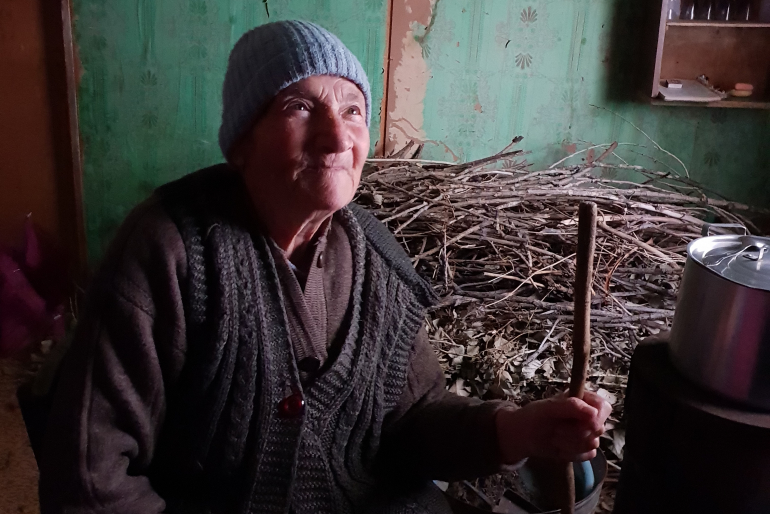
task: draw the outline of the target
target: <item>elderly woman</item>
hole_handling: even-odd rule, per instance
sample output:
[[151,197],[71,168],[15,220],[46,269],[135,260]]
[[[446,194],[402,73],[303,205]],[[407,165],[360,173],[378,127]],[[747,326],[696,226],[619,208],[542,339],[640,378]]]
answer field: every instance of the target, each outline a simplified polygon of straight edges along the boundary
[[384,225],[352,202],[369,148],[370,86],[359,62],[336,37],[313,23],[290,21],[263,25],[245,34],[232,51],[225,79],[219,143],[228,163],[204,169],[162,187],[126,219],[96,278],[63,371],[42,455],[40,488],[42,513],[273,512],[318,513],[369,512],[448,512],[448,508],[430,480],[468,478],[489,474],[532,456],[584,461],[594,455],[610,407],[590,392],[583,401],[561,397],[517,409],[507,402],[488,402],[451,395],[421,323],[435,296]]

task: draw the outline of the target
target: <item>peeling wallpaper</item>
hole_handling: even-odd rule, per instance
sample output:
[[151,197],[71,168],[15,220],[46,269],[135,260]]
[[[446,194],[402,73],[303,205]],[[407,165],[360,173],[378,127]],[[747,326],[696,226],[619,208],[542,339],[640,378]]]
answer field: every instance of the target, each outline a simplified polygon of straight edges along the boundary
[[[680,164],[656,148],[649,138],[682,160],[692,177],[731,199],[770,207],[770,111],[652,106],[639,101],[634,93],[639,86],[631,81],[639,62],[634,33],[640,2],[613,0],[451,0],[394,0],[394,25],[409,26],[409,41],[394,33],[391,44],[401,41],[410,54],[395,55],[390,74],[398,79],[401,68],[425,69],[427,88],[421,75],[414,81],[425,94],[418,98],[398,81],[390,81],[387,149],[399,148],[411,138],[428,141],[424,155],[428,158],[469,160],[497,153],[517,135],[525,136],[519,147],[532,152],[527,158],[537,166],[548,166],[580,146],[620,141],[619,155],[632,164],[682,171]],[[404,105],[421,110],[406,121],[395,115]],[[423,64],[412,63],[415,43],[420,45]]]
[[127,213],[157,186],[200,168],[223,160],[216,140],[221,114],[221,88],[230,49],[241,35],[252,27],[271,21],[295,18],[315,21],[339,36],[360,59],[372,83],[373,112],[371,129],[372,149],[379,136],[379,109],[383,94],[383,66],[387,40],[387,0],[135,0],[115,2],[104,0],[75,0],[75,33],[82,67],[79,91],[79,114],[84,156],[84,198],[90,263],[96,263]]

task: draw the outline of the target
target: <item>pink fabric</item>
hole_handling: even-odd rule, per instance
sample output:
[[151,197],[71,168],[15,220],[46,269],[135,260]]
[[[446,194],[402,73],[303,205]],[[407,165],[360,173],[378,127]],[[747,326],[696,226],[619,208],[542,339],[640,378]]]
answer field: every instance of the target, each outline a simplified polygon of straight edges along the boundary
[[59,280],[53,279],[55,266],[52,259],[44,259],[39,240],[33,226],[32,219],[28,217],[25,224],[25,248],[19,252],[8,249],[0,248],[0,357],[8,356],[21,350],[32,342],[45,338],[62,339],[65,331],[62,298],[60,290],[62,273],[55,274]]

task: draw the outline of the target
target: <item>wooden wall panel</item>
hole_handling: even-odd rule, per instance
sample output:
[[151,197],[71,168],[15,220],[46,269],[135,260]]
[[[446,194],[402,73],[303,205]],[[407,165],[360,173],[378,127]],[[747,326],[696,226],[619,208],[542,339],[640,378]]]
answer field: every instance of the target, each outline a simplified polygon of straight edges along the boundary
[[30,213],[47,243],[56,248],[75,266],[78,258],[78,232],[69,127],[69,118],[60,3],[41,0],[5,0],[0,6],[0,244],[16,246],[21,243],[24,218]]

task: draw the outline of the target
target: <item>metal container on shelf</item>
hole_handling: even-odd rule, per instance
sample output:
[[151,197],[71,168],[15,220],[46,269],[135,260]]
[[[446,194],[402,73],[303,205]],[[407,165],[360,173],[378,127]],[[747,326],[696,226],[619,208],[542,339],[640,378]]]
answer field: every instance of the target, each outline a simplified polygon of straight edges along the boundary
[[770,409],[770,251],[770,238],[747,235],[723,235],[709,236],[710,225],[704,226],[704,237],[691,242],[686,250],[688,255],[678,297],[671,335],[671,351],[673,364],[686,376],[698,384],[735,401],[754,407]]
[[758,11],[758,21],[765,23],[770,23],[770,0],[761,0]]
[[667,20],[676,20],[680,19],[681,11],[681,0],[668,0],[668,7]]
[[731,20],[730,13],[731,4],[731,0],[715,0],[713,9],[712,14],[712,19],[718,21],[726,21]]
[[694,0],[681,0],[680,9],[680,19],[685,20],[691,20],[695,19],[695,4]]
[[701,20],[711,20],[712,18],[713,4],[712,0],[694,0],[694,19]]
[[749,21],[756,18],[756,6],[752,0],[731,0],[730,14],[730,21]]

